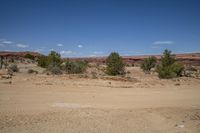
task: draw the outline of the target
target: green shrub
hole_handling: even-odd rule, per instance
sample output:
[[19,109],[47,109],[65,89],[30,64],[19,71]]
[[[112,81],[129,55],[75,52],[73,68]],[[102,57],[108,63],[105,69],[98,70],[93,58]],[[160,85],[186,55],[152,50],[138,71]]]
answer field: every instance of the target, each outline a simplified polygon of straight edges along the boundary
[[143,69],[143,71],[148,72],[153,68],[155,67],[157,61],[156,57],[152,56],[153,57],[145,58],[144,61],[141,65],[141,69]]
[[118,53],[114,52],[112,52],[108,57],[106,60],[106,66],[107,64],[106,73],[109,75],[122,75],[126,72],[124,70],[125,64],[124,64],[122,59]]
[[27,54],[23,57],[33,60],[36,58],[34,56],[30,54]]
[[31,69],[29,69],[28,72],[30,74],[34,73],[37,74],[38,74],[38,71]]
[[175,73],[169,68],[171,67],[163,67],[160,65],[157,66],[157,71],[160,79],[161,78],[167,78],[165,79],[170,78],[176,77]]
[[51,51],[48,56],[43,56],[39,57],[38,62],[38,66],[45,68],[48,68],[51,64],[51,68],[53,66],[60,66],[61,62],[61,58],[60,54],[55,52],[56,51]]
[[176,62],[175,57],[176,56],[171,55],[171,51],[170,51],[166,49],[163,54],[163,55],[161,59],[161,64],[157,66],[157,69],[156,69],[160,78],[169,78],[180,77],[183,70],[184,70],[184,66],[181,64]]
[[47,71],[51,72],[53,74],[62,74],[62,72],[60,68],[60,65],[62,61],[61,62],[61,58],[60,54],[54,51],[51,51],[48,56],[43,56],[39,57],[38,62],[38,66],[45,68],[47,68]]
[[171,65],[171,70],[175,73],[177,77],[180,77],[181,76],[184,69],[184,68],[183,64],[176,62],[175,63]]
[[87,66],[87,62],[83,61],[78,61],[74,62],[70,61],[66,61],[65,63],[64,61],[64,66],[62,67],[64,71],[65,71],[69,74],[73,74],[82,73],[86,70]]
[[60,54],[54,51],[51,51],[48,56],[47,58],[48,60],[48,65],[56,66],[60,66],[61,62],[61,58]]
[[38,59],[38,66],[42,67],[43,68],[47,68],[48,66],[48,58],[45,56],[40,56]]
[[51,74],[59,75],[63,73],[62,72],[60,68],[61,67],[55,66],[50,66],[52,65],[48,66],[48,69],[47,69],[50,73],[51,71]]
[[14,72],[19,72],[19,69],[17,65],[15,64],[11,64],[8,69]]
[[163,67],[173,65],[171,64],[175,63],[176,59],[175,61],[175,55],[172,55],[171,52],[171,50],[170,52],[167,48],[163,53],[163,56],[161,58],[161,64]]

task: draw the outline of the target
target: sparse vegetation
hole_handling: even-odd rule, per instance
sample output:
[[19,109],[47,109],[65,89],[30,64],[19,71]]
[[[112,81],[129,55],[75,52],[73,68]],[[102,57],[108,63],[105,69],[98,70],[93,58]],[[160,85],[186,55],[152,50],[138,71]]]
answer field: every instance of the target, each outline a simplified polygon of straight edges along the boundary
[[[56,53],[55,51],[51,51],[49,55],[47,57],[45,56],[41,56],[38,61],[38,65],[44,68],[47,68],[47,71],[51,72],[53,74],[61,74],[63,70],[69,74],[72,74],[83,73],[86,69],[88,63],[85,61],[78,61],[74,62],[70,61],[63,62],[63,64],[61,68],[61,64],[62,62],[61,59],[60,54]],[[62,68],[62,70],[60,69]]]
[[175,63],[171,65],[171,67],[172,71],[177,75],[174,77],[178,77],[182,76],[182,73],[184,69],[184,65],[180,63],[176,62]]
[[31,69],[30,68],[27,72],[30,74],[32,74],[33,73],[38,74],[38,71]]
[[17,65],[16,64],[12,64],[7,68],[13,72],[19,72],[19,69]]
[[47,68],[48,64],[48,58],[45,56],[40,56],[38,59],[38,66],[42,67],[43,68]]
[[33,60],[36,58],[31,54],[27,54],[23,57]]
[[47,68],[47,71],[51,72],[53,74],[62,74],[62,71],[60,67],[61,62],[61,58],[60,54],[54,51],[51,51],[48,56],[43,56],[39,57],[38,62],[38,66],[45,68]]
[[152,56],[148,58],[145,58],[143,63],[141,65],[141,69],[146,72],[150,72],[151,69],[155,67],[157,61],[156,57]]
[[176,63],[175,56],[173,55],[171,55],[171,51],[170,51],[166,49],[163,54],[162,58],[161,59],[161,64],[157,66],[157,71],[160,78],[169,78],[180,77],[183,70],[184,70],[184,66],[181,64],[177,62]]
[[61,62],[61,58],[60,54],[54,51],[51,51],[47,58],[48,60],[48,64],[47,62],[48,66],[51,65],[54,67],[56,66],[60,66]]
[[62,67],[64,71],[68,73],[69,74],[75,74],[82,73],[86,70],[87,66],[87,62],[83,61],[71,62],[73,61],[66,61],[65,63],[64,61],[64,66]]
[[55,66],[49,66],[47,70],[50,72],[52,73],[50,74],[58,75],[62,74],[62,72],[60,68],[61,67]]
[[125,64],[124,64],[122,59],[118,53],[114,52],[112,52],[108,57],[106,60],[106,66],[107,64],[106,73],[109,75],[123,75],[125,72],[124,67],[125,69]]
[[48,56],[43,56],[39,57],[38,62],[38,66],[45,68],[47,68],[51,65],[52,66],[60,66],[61,62],[61,59],[60,54],[54,51],[51,51]]

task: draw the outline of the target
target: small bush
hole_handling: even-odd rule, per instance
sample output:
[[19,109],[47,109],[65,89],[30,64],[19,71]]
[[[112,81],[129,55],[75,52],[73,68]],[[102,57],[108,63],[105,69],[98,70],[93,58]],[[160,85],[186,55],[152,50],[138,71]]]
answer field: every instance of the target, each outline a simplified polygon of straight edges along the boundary
[[60,54],[54,51],[51,51],[48,56],[47,58],[48,62],[47,64],[49,65],[56,66],[60,66],[61,62],[61,58]]
[[155,67],[157,59],[155,58],[157,57],[151,56],[153,57],[145,58],[144,61],[141,65],[141,69],[146,72],[148,72],[153,68]]
[[59,75],[63,73],[62,72],[60,68],[61,67],[55,66],[49,66],[48,69],[49,72],[51,72],[51,74]]
[[175,63],[171,65],[171,69],[176,75],[176,77],[180,77],[181,76],[184,69],[184,68],[183,64],[176,62]]
[[38,74],[38,71],[31,69],[29,69],[28,72],[30,74],[34,73],[37,74]]
[[113,76],[118,75],[122,75],[126,72],[124,70],[125,64],[124,64],[122,59],[118,53],[114,52],[112,52],[108,57],[106,60],[106,66],[107,64],[106,73],[109,75],[115,75]]
[[87,66],[87,62],[81,61],[74,62],[70,61],[66,61],[64,64],[63,69],[65,71],[69,74],[75,74],[82,73],[86,70]]
[[40,56],[38,59],[38,66],[42,67],[43,68],[47,68],[48,66],[48,58],[45,56]]
[[30,54],[27,54],[23,57],[33,60],[36,58],[34,56]]
[[39,57],[38,62],[38,66],[45,68],[47,68],[51,65],[52,66],[60,66],[61,62],[61,58],[60,54],[54,51],[51,51],[48,56],[43,56]]
[[175,57],[176,56],[171,55],[171,51],[167,50],[165,50],[161,59],[161,64],[157,66],[156,72],[157,71],[160,78],[171,78],[180,77],[184,69],[184,66],[181,64],[176,62]]
[[164,67],[158,66],[157,69],[158,73],[160,78],[167,78],[165,79],[170,78],[180,77],[182,72],[184,68],[183,65],[182,65],[178,63],[179,64],[174,64],[170,66],[166,67]]
[[11,64],[8,69],[14,72],[19,72],[19,69],[17,65],[15,64]]

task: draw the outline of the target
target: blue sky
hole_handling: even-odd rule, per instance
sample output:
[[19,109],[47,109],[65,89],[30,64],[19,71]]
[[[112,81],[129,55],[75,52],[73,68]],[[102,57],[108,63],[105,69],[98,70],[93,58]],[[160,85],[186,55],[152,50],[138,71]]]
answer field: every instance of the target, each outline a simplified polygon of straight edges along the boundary
[[122,55],[133,55],[160,54],[166,47],[175,53],[196,52],[200,52],[200,0],[0,0],[0,50],[19,51],[37,51],[46,54],[51,50],[54,50],[60,53],[64,57],[101,56],[107,55],[113,51],[119,52]]

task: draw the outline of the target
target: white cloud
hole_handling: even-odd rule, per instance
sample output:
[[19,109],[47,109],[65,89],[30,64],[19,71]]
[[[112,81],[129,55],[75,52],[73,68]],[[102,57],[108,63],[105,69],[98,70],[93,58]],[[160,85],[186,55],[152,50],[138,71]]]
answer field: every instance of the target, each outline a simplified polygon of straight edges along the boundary
[[172,41],[156,41],[152,44],[159,45],[172,44],[174,44],[174,42]]
[[64,51],[60,51],[60,54],[63,55],[70,54],[74,54],[75,52],[69,50],[67,51],[62,50]]
[[13,42],[12,41],[4,40],[3,39],[2,43],[7,44],[12,44]]
[[103,54],[105,52],[101,51],[94,51],[93,54]]
[[12,44],[14,42],[10,41],[9,41],[5,39],[0,39],[0,43],[2,43],[0,45],[1,47]]
[[166,41],[157,41],[153,42],[153,46],[150,48],[154,49],[158,49],[161,48],[165,45],[169,45],[174,44],[174,41],[168,41],[170,40]]
[[78,48],[82,48],[84,46],[82,45],[78,45]]
[[21,48],[25,48],[30,47],[28,45],[20,44],[16,44],[17,47]]
[[62,44],[57,44],[58,47],[62,47],[64,45]]

